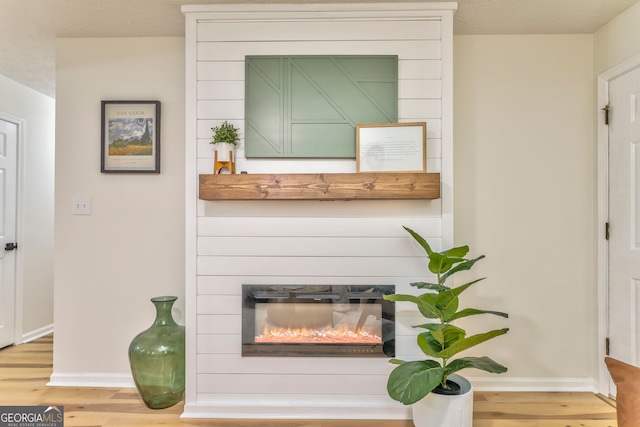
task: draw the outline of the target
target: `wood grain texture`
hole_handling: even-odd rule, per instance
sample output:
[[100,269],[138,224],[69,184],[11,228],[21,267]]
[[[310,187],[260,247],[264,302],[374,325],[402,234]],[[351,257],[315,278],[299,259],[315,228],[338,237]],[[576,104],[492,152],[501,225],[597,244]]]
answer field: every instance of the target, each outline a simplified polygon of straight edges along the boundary
[[440,173],[360,173],[354,174],[332,173],[331,174],[228,174],[200,175],[199,198],[203,200],[343,200],[366,199],[372,200],[387,199],[436,199],[440,197]]
[[[0,405],[41,405],[64,406],[66,427],[120,426],[124,427],[147,426],[275,427],[410,427],[414,424],[409,420],[314,420],[182,419],[183,403],[161,410],[153,410],[146,408],[135,389],[56,387],[45,387],[52,372],[52,356],[53,337],[49,335],[29,343],[0,350]],[[603,400],[590,393],[494,392],[476,392],[474,398],[474,427],[617,427],[615,408]]]

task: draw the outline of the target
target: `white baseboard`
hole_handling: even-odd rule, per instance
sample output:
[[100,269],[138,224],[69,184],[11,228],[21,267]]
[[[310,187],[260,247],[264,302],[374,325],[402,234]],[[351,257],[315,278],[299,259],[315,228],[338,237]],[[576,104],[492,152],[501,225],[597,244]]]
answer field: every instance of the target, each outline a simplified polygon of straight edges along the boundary
[[[475,391],[520,392],[597,392],[597,382],[591,378],[550,378],[510,377],[466,377],[472,384]],[[100,373],[53,373],[50,382],[46,385],[53,386],[104,387],[135,387],[131,373],[110,374]],[[270,399],[269,404],[275,404]],[[226,405],[234,402],[225,402]]]
[[349,396],[305,395],[248,395],[213,395],[199,396],[196,404],[185,403],[182,418],[229,418],[278,419],[365,419],[375,420],[380,419],[398,420],[411,418],[410,408],[392,400],[386,395]]
[[476,391],[520,392],[596,392],[597,388],[597,382],[592,378],[541,378],[519,377],[507,377],[496,376],[492,377],[466,377],[472,384]]
[[131,374],[116,374],[94,373],[53,373],[47,386],[74,387],[93,387],[116,388],[131,388],[136,387]]
[[21,343],[26,343],[34,340],[54,332],[54,326],[55,325],[51,324],[23,334]]
[[[387,395],[357,396],[338,396],[252,395],[222,395],[198,394],[196,402],[186,402],[182,418],[213,418],[295,419],[411,419],[410,408],[393,401]],[[474,391],[529,392],[596,392],[596,381],[591,378],[526,378],[497,377],[467,377],[473,385]]]

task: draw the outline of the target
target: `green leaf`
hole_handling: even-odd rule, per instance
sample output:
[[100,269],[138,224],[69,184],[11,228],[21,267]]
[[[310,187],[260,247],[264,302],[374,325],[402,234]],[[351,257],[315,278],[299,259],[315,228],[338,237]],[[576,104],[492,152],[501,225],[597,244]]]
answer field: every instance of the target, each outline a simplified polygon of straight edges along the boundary
[[444,292],[440,293],[438,297],[438,304],[444,306],[448,303],[447,299],[451,298],[451,299],[459,297],[463,292],[473,285],[487,278],[480,278],[475,280],[474,280],[465,284],[461,285]]
[[399,301],[406,301],[411,302],[417,304],[419,304],[418,297],[413,295],[401,294],[392,294],[388,295],[383,295],[383,299],[396,302]]
[[447,322],[451,320],[451,316],[455,315],[458,308],[459,301],[458,300],[458,296],[472,285],[480,281],[484,280],[484,278],[476,280],[449,290],[439,293],[435,304],[436,308],[442,311],[443,315],[442,319]]
[[447,359],[458,353],[468,349],[486,341],[495,337],[506,334],[509,329],[505,328],[503,329],[493,330],[488,332],[475,335],[466,338],[458,341],[438,354],[439,355],[434,357],[444,358]]
[[433,318],[440,319],[442,316],[442,312],[437,308],[436,304],[437,298],[437,294],[423,294],[418,297],[417,305],[420,312],[424,317],[429,318]]
[[398,365],[405,363],[407,363],[405,361],[398,359],[393,358],[389,360],[389,363],[393,364]]
[[457,359],[448,364],[445,368],[445,375],[449,375],[465,368],[473,368],[492,373],[503,373],[507,371],[506,367],[496,362],[488,357],[467,357],[463,358]]
[[444,345],[442,344],[434,337],[433,333],[428,332],[419,334],[417,338],[417,343],[420,348],[425,355],[436,358],[440,358],[439,354],[444,350]]
[[448,322],[451,316],[455,314],[459,306],[459,299],[456,297],[451,299],[442,307],[438,306],[441,304],[437,303],[436,307],[441,310],[442,316],[442,320]]
[[411,235],[420,245],[426,252],[429,257],[433,252],[429,245],[424,238],[414,231],[409,228],[405,226],[403,226],[404,229],[411,234]]
[[415,328],[419,328],[426,329],[432,331],[436,331],[441,329],[447,326],[446,324],[436,323],[429,323],[425,324],[412,326]]
[[475,263],[486,256],[482,255],[472,260],[467,260],[464,262],[457,265],[447,272],[441,276],[441,281],[443,284],[447,279],[456,272],[470,270]]
[[427,318],[440,318],[441,314],[440,310],[437,309],[435,305],[435,299],[438,294],[424,294],[419,296],[415,296],[406,294],[393,294],[389,295],[383,295],[383,299],[396,302],[401,301],[415,303],[422,315]]
[[423,361],[413,361],[404,363],[395,368],[391,373],[388,379],[387,386],[388,393],[391,398],[406,405],[412,404],[420,400],[440,384],[444,375],[444,370],[437,361],[429,360]]
[[455,343],[465,338],[466,336],[466,331],[460,328],[453,325],[447,325],[442,331],[444,338],[444,347],[447,348],[451,346]]
[[[456,264],[462,263],[466,261],[466,259],[462,258],[444,256],[441,260],[440,262],[439,273],[443,274],[453,267]],[[440,280],[441,285],[443,283],[442,276]],[[433,260],[433,255],[432,258]]]
[[419,289],[425,289],[432,290],[438,292],[449,290],[450,288],[444,285],[430,283],[424,282],[413,282],[415,283],[410,283],[410,285]]
[[465,245],[466,246],[462,246],[449,249],[445,251],[441,252],[441,254],[448,256],[446,257],[463,258],[469,251],[469,247]]
[[424,336],[426,337],[428,341],[430,336],[432,338],[436,341],[439,348],[440,349],[436,351],[441,351],[443,350],[445,346],[445,342],[444,333],[441,327],[440,329],[439,329],[431,331]]
[[[429,324],[424,326],[429,332],[422,333],[424,341],[424,344],[428,345],[431,351],[432,350],[436,352],[428,354],[435,357],[440,357],[441,352],[455,343],[466,337],[466,331],[460,328],[450,324]],[[420,335],[418,338],[418,344],[420,347]]]
[[434,251],[429,257],[429,262],[428,267],[431,272],[435,274],[439,274],[443,273],[442,268],[442,264],[443,264],[446,257],[439,253],[435,253]]
[[[440,253],[435,253],[435,252],[430,255],[429,268],[430,271],[435,274],[440,274],[444,273],[452,267],[456,263],[464,262],[466,260],[463,258],[456,258],[448,257]],[[442,279],[439,283],[442,284]]]
[[483,310],[475,309],[471,308],[467,308],[456,313],[448,319],[451,321],[465,317],[481,314],[492,314],[506,318],[509,317],[507,313],[495,311]]

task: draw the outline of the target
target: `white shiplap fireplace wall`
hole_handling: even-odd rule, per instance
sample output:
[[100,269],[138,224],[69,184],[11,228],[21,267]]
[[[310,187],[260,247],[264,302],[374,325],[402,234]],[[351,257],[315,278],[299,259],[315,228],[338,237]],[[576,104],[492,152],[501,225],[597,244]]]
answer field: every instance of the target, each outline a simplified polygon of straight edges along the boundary
[[[394,284],[398,292],[411,292],[410,282],[425,279],[426,266],[422,254],[401,226],[406,225],[426,236],[436,248],[452,244],[452,20],[456,3],[408,3],[332,4],[237,4],[185,6],[187,67],[186,99],[187,191],[186,291],[187,317],[187,390],[184,417],[241,418],[314,418],[395,419],[410,418],[407,409],[386,396],[386,379],[391,367],[385,358],[286,358],[241,356],[241,284]],[[300,55],[305,54],[331,55],[354,54],[391,54],[399,57],[399,122],[427,121],[427,171],[442,173],[442,198],[438,200],[404,201],[202,201],[197,198],[197,175],[212,173],[211,127],[227,120],[244,129],[244,55]],[[279,160],[244,159],[242,147],[238,150],[237,169],[248,173],[355,172],[354,159]],[[397,357],[411,358],[420,355],[411,326],[416,316],[411,307],[397,306]]]

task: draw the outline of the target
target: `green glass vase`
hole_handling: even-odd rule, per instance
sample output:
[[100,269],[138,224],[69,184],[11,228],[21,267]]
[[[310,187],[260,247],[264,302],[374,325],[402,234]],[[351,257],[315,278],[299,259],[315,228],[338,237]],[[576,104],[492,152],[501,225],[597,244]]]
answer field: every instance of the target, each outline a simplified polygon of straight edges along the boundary
[[178,297],[172,296],[162,296],[150,299],[156,309],[156,318],[150,328],[137,335],[132,341],[129,347],[129,360],[132,373],[137,389],[146,405],[152,409],[160,409],[172,406],[179,402],[183,397],[185,386],[185,328],[174,321],[172,314],[172,306]]

